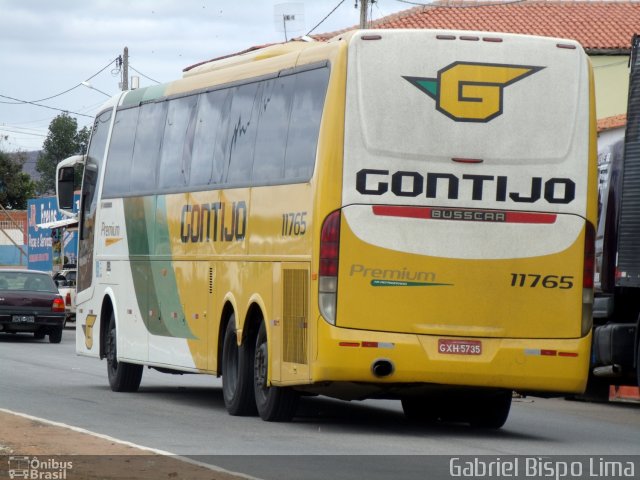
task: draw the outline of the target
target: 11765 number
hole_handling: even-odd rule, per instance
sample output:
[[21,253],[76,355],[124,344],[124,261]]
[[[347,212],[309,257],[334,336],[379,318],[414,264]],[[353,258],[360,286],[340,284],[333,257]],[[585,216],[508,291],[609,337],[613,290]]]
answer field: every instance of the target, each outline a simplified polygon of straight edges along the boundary
[[548,288],[571,289],[574,285],[574,276],[545,275],[535,274],[515,273],[511,273],[511,287],[528,287],[533,288],[537,287]]
[[293,212],[289,213],[282,213],[282,223],[281,232],[282,236],[295,236],[304,235],[306,231],[307,227],[306,216],[308,212]]

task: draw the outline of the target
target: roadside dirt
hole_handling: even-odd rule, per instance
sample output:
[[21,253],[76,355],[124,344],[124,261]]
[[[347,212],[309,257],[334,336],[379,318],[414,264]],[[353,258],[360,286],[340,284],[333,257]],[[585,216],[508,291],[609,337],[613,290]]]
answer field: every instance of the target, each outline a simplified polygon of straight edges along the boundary
[[0,411],[0,479],[13,478],[27,478],[73,480],[113,479],[142,480],[175,479],[204,480],[239,480],[244,478],[227,472],[217,471],[201,466],[189,463],[177,457],[168,456],[79,432],[60,426],[56,426]]

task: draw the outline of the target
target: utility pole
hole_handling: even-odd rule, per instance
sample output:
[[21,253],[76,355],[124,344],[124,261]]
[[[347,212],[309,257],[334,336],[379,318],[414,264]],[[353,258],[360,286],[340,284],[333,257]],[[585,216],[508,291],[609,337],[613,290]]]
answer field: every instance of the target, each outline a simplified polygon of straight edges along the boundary
[[367,28],[368,20],[368,14],[369,0],[360,0],[360,28],[363,29]]
[[128,90],[128,46],[127,48],[125,45],[123,54],[122,73],[122,90],[124,91]]

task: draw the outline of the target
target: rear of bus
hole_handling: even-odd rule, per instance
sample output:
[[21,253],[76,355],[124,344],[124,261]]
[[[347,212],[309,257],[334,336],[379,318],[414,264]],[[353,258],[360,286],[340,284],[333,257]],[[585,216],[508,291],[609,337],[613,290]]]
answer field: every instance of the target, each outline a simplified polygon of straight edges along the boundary
[[374,30],[357,32],[348,40],[342,206],[325,218],[320,239],[318,350],[312,373],[313,380],[371,386],[362,390],[363,396],[402,396],[405,388],[426,385],[482,387],[529,392],[583,392],[589,364],[596,181],[595,136],[590,62],[580,46],[574,41],[494,33]]

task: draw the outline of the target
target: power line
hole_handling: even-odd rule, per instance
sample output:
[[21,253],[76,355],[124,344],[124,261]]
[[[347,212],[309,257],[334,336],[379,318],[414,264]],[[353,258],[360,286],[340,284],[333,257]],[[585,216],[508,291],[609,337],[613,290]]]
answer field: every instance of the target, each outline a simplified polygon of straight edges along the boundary
[[93,118],[93,116],[87,115],[80,113],[71,111],[67,109],[61,109],[44,105],[39,104],[34,102],[23,100],[8,96],[0,94],[0,97],[12,100],[20,104],[29,104],[40,107],[58,111],[72,114],[86,117]]
[[160,84],[161,82],[158,81],[150,77],[139,71],[129,64],[129,68],[142,76],[156,83]]
[[[33,103],[46,101],[63,95],[83,85],[81,81],[80,83],[66,90],[51,96],[44,98],[30,101],[10,102],[0,102],[0,103],[9,104]],[[101,73],[114,63],[117,59],[112,59],[108,64],[92,75],[85,80],[85,83]]]
[[25,131],[21,131],[13,130],[0,126],[0,131],[3,131],[16,134],[36,136],[45,138],[48,136],[46,135],[40,134],[27,132]]
[[325,17],[306,34],[307,36],[309,35],[317,28],[343,4],[345,0],[341,0]]
[[35,132],[41,132],[42,130],[43,129],[39,128],[22,127],[16,124],[9,124],[5,122],[1,122],[3,123],[0,123],[0,128],[9,128],[19,130]]

